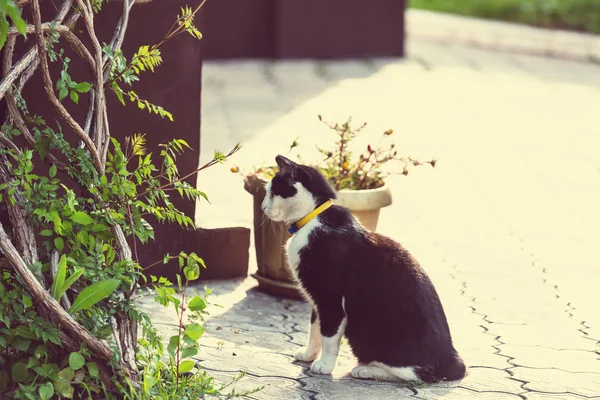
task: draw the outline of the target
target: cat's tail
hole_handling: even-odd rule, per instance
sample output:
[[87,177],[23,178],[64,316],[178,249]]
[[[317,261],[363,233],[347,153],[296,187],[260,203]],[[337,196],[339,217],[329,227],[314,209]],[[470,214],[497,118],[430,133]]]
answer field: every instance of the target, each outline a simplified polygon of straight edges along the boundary
[[417,369],[416,373],[420,380],[426,383],[434,383],[442,381],[456,381],[464,378],[466,374],[466,367],[463,360],[456,351],[453,356],[440,362],[434,366],[422,367]]

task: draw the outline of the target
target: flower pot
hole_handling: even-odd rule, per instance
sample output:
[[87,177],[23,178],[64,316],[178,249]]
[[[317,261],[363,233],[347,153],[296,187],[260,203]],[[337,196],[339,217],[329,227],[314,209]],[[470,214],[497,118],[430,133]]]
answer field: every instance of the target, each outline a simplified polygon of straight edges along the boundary
[[366,229],[374,232],[376,229],[381,208],[386,207],[392,204],[392,196],[389,188],[385,185],[379,188],[364,190],[359,190],[343,189],[336,192],[337,198],[333,203],[348,208]]
[[[251,275],[259,282],[259,287],[266,292],[279,296],[299,299],[303,298],[291,273],[284,248],[287,241],[291,236],[288,232],[286,223],[270,221],[262,211],[261,204],[266,193],[264,188],[266,181],[254,175],[250,175],[244,179],[244,187],[246,191],[253,195],[254,229],[255,246],[258,272]],[[392,203],[391,193],[388,187],[384,186],[380,188],[368,190],[342,190],[338,192],[335,204],[347,207],[366,229],[376,231],[380,208],[388,206]]]

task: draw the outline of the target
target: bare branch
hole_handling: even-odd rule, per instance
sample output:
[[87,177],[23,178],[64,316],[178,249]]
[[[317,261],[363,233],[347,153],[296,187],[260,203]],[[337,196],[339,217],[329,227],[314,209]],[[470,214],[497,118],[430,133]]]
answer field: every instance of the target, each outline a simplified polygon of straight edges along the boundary
[[[101,155],[103,153],[101,145],[103,140],[103,136],[107,132],[103,132],[104,122],[104,114],[103,109],[105,108],[104,93],[104,83],[102,73],[102,49],[94,30],[93,17],[93,12],[90,5],[86,5],[83,0],[77,0],[78,5],[95,52],[95,62],[97,66],[93,72],[95,87],[95,99],[94,114],[96,115],[94,133],[91,135],[95,145]],[[103,160],[99,161],[103,164]]]
[[[6,102],[9,114],[13,122],[21,133],[29,146],[33,148],[35,145],[35,140],[24,121],[18,108],[13,93],[12,88],[11,87],[6,93]],[[12,36],[7,39],[6,46],[4,50],[3,69],[3,73],[6,74],[11,68],[13,54],[16,37]],[[49,154],[49,160],[59,168],[64,169],[66,168],[65,164],[58,160],[51,154]],[[14,151],[14,143],[10,142],[12,145]],[[17,154],[21,153],[17,148]],[[35,61],[30,66],[30,67],[34,65]]]
[[24,55],[4,77],[0,83],[0,99],[4,98],[5,94],[11,87],[13,83],[33,61],[37,55],[35,46]]
[[[36,58],[37,54],[35,46],[25,54],[20,61],[15,64],[14,69],[10,71],[10,73],[5,76],[0,83],[0,99],[3,98],[7,90],[11,87],[13,83],[30,65]],[[73,0],[64,0],[59,10],[54,19],[55,24],[61,24],[71,7]],[[28,2],[28,0],[21,3],[24,4]]]
[[104,171],[104,166],[99,157],[98,152],[94,144],[78,123],[76,122],[57,98],[53,89],[53,84],[49,72],[45,37],[41,28],[41,16],[39,0],[32,0],[34,24],[36,28],[37,44],[38,53],[40,58],[44,82],[44,88],[49,99],[61,116],[73,130],[78,137],[85,143],[92,157],[92,161],[97,170],[101,175]]

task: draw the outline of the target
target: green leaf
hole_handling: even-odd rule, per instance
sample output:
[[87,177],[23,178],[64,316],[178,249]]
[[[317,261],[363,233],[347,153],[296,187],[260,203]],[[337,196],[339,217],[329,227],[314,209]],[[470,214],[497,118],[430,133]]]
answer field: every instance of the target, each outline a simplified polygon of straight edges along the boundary
[[62,369],[58,374],[59,377],[69,381],[73,379],[75,374],[74,373],[73,369],[71,367],[67,367],[63,369]]
[[167,350],[172,359],[175,359],[176,352],[179,345],[179,341],[180,339],[178,335],[175,335],[170,337],[169,343],[167,347]]
[[97,363],[91,362],[86,364],[87,367],[89,372],[89,375],[94,378],[98,378],[99,376],[99,370],[96,364]]
[[121,280],[115,279],[98,281],[81,291],[71,307],[68,311],[71,315],[81,310],[86,310],[107,297],[116,290],[120,283]]
[[54,178],[55,177],[57,172],[57,168],[55,164],[54,164],[50,167],[49,172],[49,176],[50,178]]
[[32,369],[37,373],[37,374],[44,378],[51,377],[53,376],[56,377],[58,372],[58,366],[55,364],[43,364],[39,366]]
[[29,348],[31,344],[31,340],[17,336],[13,338],[11,345],[14,348],[23,352],[27,351]]
[[1,15],[0,13],[0,49],[2,49],[5,44],[7,38],[7,34],[9,29],[9,24],[3,12]]
[[23,294],[22,299],[23,303],[27,309],[33,305],[33,301],[32,301],[31,297],[25,294]]
[[195,341],[199,339],[203,334],[204,333],[204,329],[200,324],[196,323],[191,323],[193,324],[188,325],[185,330],[185,334],[191,339]]
[[180,374],[185,373],[190,371],[194,368],[195,364],[193,360],[183,360],[185,361],[181,361],[178,368],[178,371]]
[[106,225],[98,224],[94,224],[91,229],[92,232],[96,233],[109,231],[110,230]]
[[68,380],[63,379],[59,379],[54,382],[54,386],[56,391],[59,395],[64,397],[67,398],[72,398],[74,393],[74,389],[70,384]]
[[81,225],[89,225],[93,223],[94,221],[88,214],[82,211],[78,211],[74,213],[70,217],[71,220]]
[[92,84],[87,82],[80,82],[80,83],[76,85],[74,89],[78,92],[81,93],[85,93],[89,92],[92,86]]
[[64,248],[64,240],[60,237],[56,237],[54,240],[54,244],[57,250],[62,252],[62,251]]
[[181,356],[182,358],[186,358],[191,357],[197,355],[198,351],[199,350],[195,347],[185,347],[181,352]]
[[74,271],[74,272],[64,283],[58,294],[59,294],[59,298],[76,282],[79,277],[83,274],[84,270],[83,268],[80,268]]
[[40,386],[38,392],[39,390],[40,399],[43,400],[49,400],[54,394],[54,387],[52,383],[50,382],[46,382],[46,383]]
[[70,91],[70,97],[72,101],[76,104],[78,104],[79,96],[79,95],[75,90],[71,90],[73,91]]
[[186,266],[183,271],[185,276],[187,280],[192,281],[198,279],[200,274],[198,265],[192,265],[190,266]]
[[62,99],[66,98],[69,93],[69,91],[68,87],[64,86],[66,87],[62,87],[59,92],[59,100],[64,100]]
[[69,357],[69,366],[75,371],[81,368],[85,365],[85,359],[81,353],[77,352],[72,352]]
[[22,337],[28,339],[37,339],[36,335],[34,335],[31,331],[31,330],[30,326],[26,325],[20,325],[14,330],[14,334]]
[[189,302],[188,307],[191,311],[200,311],[204,310],[207,306],[206,301],[202,298],[198,296],[196,296]]
[[[66,275],[67,261],[67,257],[63,254],[58,262],[56,276],[54,277],[54,281],[51,288],[51,294],[54,299],[58,301],[64,292],[62,289],[64,285]],[[56,243],[56,239],[63,239],[59,238],[55,238],[55,245]]]
[[11,374],[12,376],[12,380],[17,383],[22,383],[26,381],[29,377],[29,371],[28,371],[26,363],[22,362],[18,362],[13,365]]
[[54,232],[52,230],[46,229],[44,231],[43,229],[40,233],[42,236],[47,237],[52,236]]

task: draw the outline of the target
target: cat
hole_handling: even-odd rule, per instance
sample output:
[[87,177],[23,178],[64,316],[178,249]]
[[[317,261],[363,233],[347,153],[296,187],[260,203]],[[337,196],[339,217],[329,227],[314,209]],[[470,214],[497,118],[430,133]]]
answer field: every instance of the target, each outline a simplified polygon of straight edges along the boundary
[[[336,364],[342,335],[344,334],[359,364],[351,371],[354,378],[431,383],[463,379],[466,373],[465,364],[454,347],[443,307],[431,281],[415,259],[399,244],[386,236],[368,231],[344,207],[328,204],[336,197],[333,189],[322,175],[314,168],[296,163],[278,154],[276,161],[280,171],[265,185],[266,195],[260,207],[271,220],[292,224],[290,232],[294,233],[285,245],[289,265],[300,288],[312,308],[308,344],[293,355],[299,361],[311,362],[311,372],[319,374],[331,374]],[[306,220],[320,206],[323,211],[300,227],[300,223]]]

